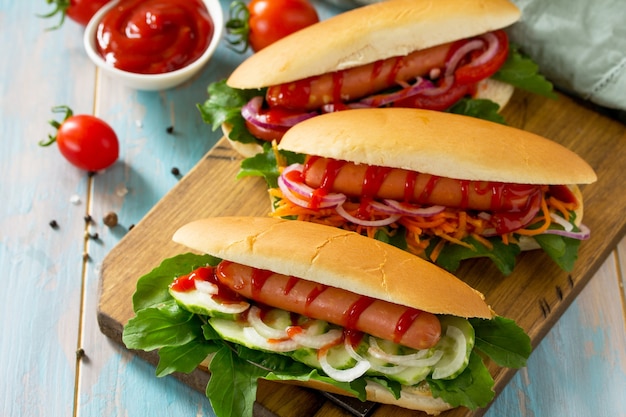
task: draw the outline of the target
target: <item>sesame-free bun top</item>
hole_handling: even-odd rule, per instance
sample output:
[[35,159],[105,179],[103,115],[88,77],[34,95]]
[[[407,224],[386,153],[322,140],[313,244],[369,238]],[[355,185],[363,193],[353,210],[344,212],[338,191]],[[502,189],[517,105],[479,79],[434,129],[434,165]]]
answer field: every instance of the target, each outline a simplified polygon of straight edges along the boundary
[[267,217],[212,217],[188,223],[175,232],[173,240],[194,250],[237,263],[304,279],[437,314],[449,314],[461,317],[492,318],[493,312],[485,302],[483,295],[441,268],[403,250],[356,233],[320,224]]
[[227,81],[228,86],[241,89],[261,88],[302,79],[312,76],[354,67],[395,56],[404,56],[411,52],[496,30],[510,25],[520,18],[520,10],[508,0],[387,0],[351,10],[334,16],[298,31],[272,44],[249,57],[231,74]]
[[440,176],[458,179],[529,184],[586,184],[596,181],[596,174],[586,161],[567,148],[551,140],[524,130],[467,116],[417,109],[383,108],[379,109],[360,109],[324,114],[304,121],[289,129],[279,143],[278,148],[303,154],[313,155],[359,163],[405,169]]

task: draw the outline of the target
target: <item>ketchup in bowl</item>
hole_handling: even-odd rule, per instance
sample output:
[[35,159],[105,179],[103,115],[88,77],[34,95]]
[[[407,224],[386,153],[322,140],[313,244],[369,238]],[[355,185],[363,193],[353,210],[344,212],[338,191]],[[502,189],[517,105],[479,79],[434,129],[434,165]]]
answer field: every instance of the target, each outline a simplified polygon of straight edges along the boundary
[[107,12],[97,27],[96,38],[96,46],[99,53],[108,64],[125,71],[142,74],[162,74],[180,69],[198,59],[208,47],[214,34],[214,23],[202,0],[121,0],[117,5]]

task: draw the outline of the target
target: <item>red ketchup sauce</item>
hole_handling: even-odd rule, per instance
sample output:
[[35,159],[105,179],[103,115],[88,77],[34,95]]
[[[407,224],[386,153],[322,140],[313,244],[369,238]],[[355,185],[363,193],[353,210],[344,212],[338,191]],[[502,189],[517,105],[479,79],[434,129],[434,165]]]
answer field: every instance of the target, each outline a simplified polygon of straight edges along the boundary
[[[532,219],[539,209],[541,201],[542,186],[529,184],[515,184],[486,181],[457,180],[460,199],[457,207],[461,209],[468,209],[470,204],[470,194],[481,195],[490,194],[490,211],[497,213],[497,231],[502,234],[518,229],[526,225]],[[442,177],[402,169],[405,175],[403,194],[405,203],[431,204],[430,198]],[[360,206],[357,216],[367,218],[368,202],[378,197],[381,188],[385,179],[392,169],[387,167],[375,166],[368,166],[361,184]],[[313,209],[318,209],[321,198],[330,192],[334,191],[334,183],[342,168],[348,162],[327,158],[327,162],[319,187],[315,189],[309,207]],[[307,170],[323,157],[311,155],[306,159],[302,173],[294,173],[300,177],[291,179],[303,181],[307,175]],[[555,189],[553,193],[563,201],[568,202],[574,198],[566,187],[550,187]],[[416,190],[417,179],[424,174],[428,180],[421,190]]]
[[200,0],[122,0],[105,15],[98,27],[96,37],[97,49],[106,62],[121,70],[143,74],[159,74],[178,70],[198,59],[208,47],[214,34],[214,24],[204,3]]
[[173,291],[182,292],[188,292],[196,289],[195,281],[197,280],[209,282],[216,285],[219,291],[211,297],[216,301],[223,303],[238,303],[246,299],[220,283],[215,275],[215,269],[209,266],[207,267],[200,267],[188,274],[177,277],[170,286]]

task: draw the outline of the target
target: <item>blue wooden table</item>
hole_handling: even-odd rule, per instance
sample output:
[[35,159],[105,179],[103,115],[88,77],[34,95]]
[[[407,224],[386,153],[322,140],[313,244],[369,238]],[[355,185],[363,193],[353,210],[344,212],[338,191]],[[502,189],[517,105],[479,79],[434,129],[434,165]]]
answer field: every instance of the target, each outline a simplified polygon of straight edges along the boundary
[[[184,176],[221,136],[203,123],[194,105],[205,100],[208,83],[226,77],[243,58],[221,45],[210,65],[190,83],[162,92],[139,92],[124,87],[99,74],[82,49],[82,28],[69,20],[59,31],[44,30],[54,23],[35,16],[49,10],[44,1],[34,2],[0,0],[0,197],[0,270],[2,274],[0,294],[0,416],[103,417],[214,416],[206,397],[173,378],[156,379],[153,367],[101,335],[96,322],[99,268],[107,252],[179,181],[170,171],[175,166]],[[536,349],[525,369],[519,371],[486,413],[488,417],[505,416],[626,416],[626,240],[622,240],[587,286]],[[94,114],[108,121],[118,133],[121,144],[121,157],[113,167],[92,177],[68,164],[54,148],[40,148],[37,143],[52,132],[46,121],[52,118],[51,106],[67,104],[77,113]],[[105,212],[118,213],[120,226],[110,229],[101,222]],[[338,11],[316,2],[322,18]],[[84,237],[97,232],[99,240]],[[54,219],[59,227],[55,229],[48,225]],[[93,218],[92,222],[84,221],[87,214]]]

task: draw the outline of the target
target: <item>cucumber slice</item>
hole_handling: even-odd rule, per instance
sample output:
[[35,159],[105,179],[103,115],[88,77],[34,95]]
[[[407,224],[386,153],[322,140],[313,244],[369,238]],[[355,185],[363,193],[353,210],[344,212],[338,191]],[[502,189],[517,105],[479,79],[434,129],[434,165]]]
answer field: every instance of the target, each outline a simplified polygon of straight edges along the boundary
[[433,368],[432,379],[453,379],[463,372],[469,362],[469,358],[474,346],[475,338],[474,329],[468,321],[460,317],[448,316],[444,316],[440,318],[442,326],[442,332],[446,333],[441,339],[435,349],[442,349],[444,353],[443,357],[439,361]]
[[170,295],[186,310],[196,314],[235,319],[237,315],[245,311],[249,308],[249,304],[245,302],[237,303],[221,303],[217,302],[213,299],[212,295],[198,290],[184,291],[176,291],[169,289]]

